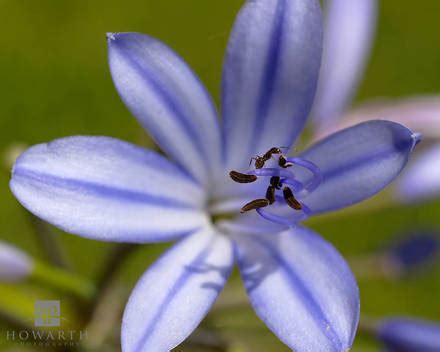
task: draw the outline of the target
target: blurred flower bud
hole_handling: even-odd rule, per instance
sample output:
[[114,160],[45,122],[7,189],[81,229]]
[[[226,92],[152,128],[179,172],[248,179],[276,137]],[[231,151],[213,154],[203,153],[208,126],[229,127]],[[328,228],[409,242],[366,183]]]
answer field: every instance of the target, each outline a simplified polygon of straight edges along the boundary
[[384,253],[382,263],[391,275],[398,276],[404,275],[416,270],[421,269],[426,266],[433,263],[435,258],[438,257],[440,250],[440,238],[436,232],[430,231],[420,231],[397,239],[392,243],[389,246]]
[[10,245],[5,242],[0,241],[0,282],[17,282],[22,280],[26,278],[31,274],[33,270],[34,264],[33,260],[25,253],[18,249]]
[[417,267],[433,260],[438,254],[440,250],[440,240],[436,232],[420,232],[419,233],[413,234],[398,241],[390,248],[390,255],[403,267],[408,270]]
[[414,272],[429,268],[440,255],[440,234],[434,231],[428,231],[424,230],[411,233],[403,236],[399,236],[384,247],[373,253],[353,258],[350,261],[354,271],[358,277],[381,277],[391,279],[396,279]]
[[381,322],[377,331],[377,338],[384,343],[387,352],[436,352],[440,351],[440,325],[433,322],[426,321],[407,318],[389,318],[391,319],[386,319]]

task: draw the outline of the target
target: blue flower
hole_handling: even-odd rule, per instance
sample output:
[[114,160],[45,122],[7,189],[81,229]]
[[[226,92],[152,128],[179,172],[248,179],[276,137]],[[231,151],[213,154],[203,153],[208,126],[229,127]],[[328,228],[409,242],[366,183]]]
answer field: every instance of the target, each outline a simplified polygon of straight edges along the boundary
[[390,318],[382,321],[379,327],[378,326],[377,337],[384,343],[387,352],[436,352],[440,351],[440,325],[436,323],[432,322],[407,318]]
[[[343,352],[352,345],[359,317],[359,297],[356,282],[346,262],[330,244],[296,222],[309,216],[346,207],[370,197],[384,188],[399,174],[418,140],[418,136],[403,126],[389,121],[372,121],[338,132],[282,163],[283,153],[277,151],[259,168],[249,168],[249,159],[257,155],[261,157],[272,148],[291,147],[303,129],[315,95],[320,66],[322,31],[321,11],[318,0],[253,0],[246,3],[239,14],[229,41],[223,75],[221,124],[211,99],[199,80],[185,63],[172,50],[156,39],[138,33],[114,33],[108,35],[110,69],[116,86],[124,102],[169,158],[109,137],[71,137],[32,147],[19,157],[14,167],[10,186],[17,199],[34,214],[70,233],[97,240],[142,243],[181,239],[143,275],[132,293],[124,314],[122,329],[122,346],[124,351],[167,351],[178,345],[195,329],[211,307],[231,272],[234,262],[238,262],[251,302],[257,313],[282,342],[299,352],[323,351]],[[229,176],[231,170],[239,171],[242,178],[255,181],[244,184],[234,183]],[[242,206],[259,198],[258,212],[250,211],[240,215]]]

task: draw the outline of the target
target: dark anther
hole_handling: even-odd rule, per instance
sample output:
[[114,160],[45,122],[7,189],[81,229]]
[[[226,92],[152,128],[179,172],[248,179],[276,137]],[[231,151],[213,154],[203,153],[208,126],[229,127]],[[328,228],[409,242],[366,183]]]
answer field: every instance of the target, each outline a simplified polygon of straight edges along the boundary
[[283,190],[283,195],[286,202],[290,207],[296,210],[300,210],[302,209],[302,205],[301,204],[294,196],[292,190],[288,187],[284,187]]
[[233,181],[234,181],[238,183],[251,183],[256,181],[258,176],[245,174],[235,171],[230,171],[229,175]]
[[244,206],[242,207],[240,212],[243,213],[248,211],[257,209],[265,207],[269,205],[270,203],[268,199],[257,199],[248,203]]
[[280,177],[278,176],[275,176],[271,177],[270,181],[270,185],[275,188],[279,190],[280,188],[281,190]]
[[284,155],[280,155],[279,157],[279,161],[278,162],[279,166],[283,168],[287,168],[293,166],[293,164],[289,163],[288,162],[285,156]]
[[[256,199],[248,203],[241,208],[241,214],[253,210],[257,210],[273,204],[278,200],[277,191],[282,189],[283,193],[284,199],[288,206],[296,210],[308,209],[304,206],[295,198],[295,197],[290,187],[282,185],[285,183],[279,174],[285,175],[282,177],[286,177],[287,172],[275,169],[267,169],[266,172],[258,171],[254,171],[254,173],[262,176],[271,176],[269,184],[266,191],[265,198]],[[260,169],[264,168],[266,162],[275,155],[278,155],[278,166],[282,168],[287,168],[293,166],[293,164],[282,152],[283,147],[273,147],[261,156],[258,155],[250,159],[250,164],[254,161],[255,168]],[[242,183],[249,183],[257,181],[257,175],[244,174],[236,171],[230,171],[229,175],[235,182]],[[287,179],[291,178],[288,175]],[[295,181],[293,178],[291,182]]]
[[256,156],[252,158],[251,157],[250,164],[252,163],[252,160],[255,160],[255,167],[256,169],[260,169],[264,167],[266,161],[267,161],[275,154],[281,154],[282,152],[281,147],[273,147],[267,151],[263,156]]
[[274,203],[275,201],[275,187],[273,186],[269,186],[267,189],[266,194],[266,198],[269,202],[270,205]]

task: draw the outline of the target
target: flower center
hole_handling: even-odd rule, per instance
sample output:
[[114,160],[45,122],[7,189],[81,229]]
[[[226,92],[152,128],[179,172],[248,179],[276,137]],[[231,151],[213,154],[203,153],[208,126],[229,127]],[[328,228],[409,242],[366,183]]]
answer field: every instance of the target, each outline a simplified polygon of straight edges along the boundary
[[[267,188],[264,197],[255,199],[244,205],[241,209],[241,213],[243,213],[255,210],[260,216],[268,220],[279,224],[291,226],[298,222],[307,218],[311,212],[303,200],[309,194],[315,190],[322,183],[322,175],[317,165],[310,161],[299,157],[294,157],[290,158],[283,154],[281,147],[273,147],[261,156],[256,156],[251,159],[250,164],[254,163],[254,168],[243,173],[236,171],[230,171],[229,175],[233,181],[244,184],[256,182],[260,178],[268,179]],[[296,176],[295,166],[309,172],[310,177],[301,177],[302,181]],[[275,165],[267,166],[272,160],[276,160]],[[269,207],[274,211],[268,211]]]

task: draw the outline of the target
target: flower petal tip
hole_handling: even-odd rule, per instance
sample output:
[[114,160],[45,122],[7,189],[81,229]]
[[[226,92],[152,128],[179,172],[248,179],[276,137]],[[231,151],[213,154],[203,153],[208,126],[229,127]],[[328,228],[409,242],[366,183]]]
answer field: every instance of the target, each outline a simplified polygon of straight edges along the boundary
[[251,303],[259,316],[281,341],[295,351],[345,352],[351,348],[359,319],[359,291],[354,277],[348,265],[334,247],[306,228],[298,226],[294,229],[272,234],[270,241],[266,240],[262,234],[251,234],[237,238],[237,260]]
[[108,44],[114,43],[112,44],[114,44],[125,37],[125,36],[130,34],[134,34],[135,33],[127,32],[108,32],[106,33],[106,37]]
[[413,143],[411,151],[413,151],[416,146],[421,142],[422,138],[422,134],[417,132],[416,132],[412,134],[411,137],[413,141]]
[[106,34],[107,41],[110,42],[115,40],[118,33],[108,32]]

